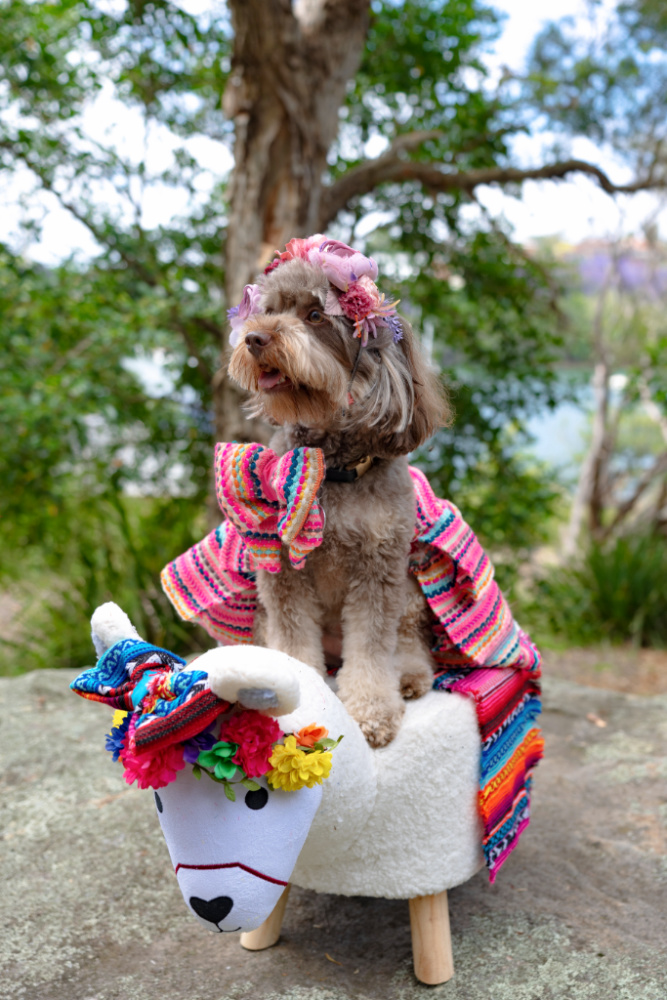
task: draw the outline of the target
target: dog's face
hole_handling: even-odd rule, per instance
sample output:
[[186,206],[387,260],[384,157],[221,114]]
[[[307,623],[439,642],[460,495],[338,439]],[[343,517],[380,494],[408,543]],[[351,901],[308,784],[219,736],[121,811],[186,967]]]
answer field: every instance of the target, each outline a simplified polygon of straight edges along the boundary
[[392,330],[383,327],[360,353],[360,340],[354,337],[352,324],[346,318],[327,315],[324,310],[330,284],[320,269],[305,261],[296,259],[285,262],[266,276],[262,289],[261,310],[246,321],[230,361],[229,374],[240,386],[250,392],[252,413],[280,425],[300,425],[316,429],[357,432],[368,429],[376,446],[374,454],[404,454],[421,444],[445,419],[446,408],[439,382],[420,356],[408,323],[402,320],[403,338],[394,344]]
[[247,319],[231,359],[228,374],[244,388],[254,394],[253,405],[255,412],[278,424],[303,424],[307,426],[325,426],[345,404],[346,392],[354,357],[354,345],[347,325],[343,319],[325,316],[324,308],[329,282],[320,270],[300,259],[283,264],[265,277],[261,302],[262,312]]

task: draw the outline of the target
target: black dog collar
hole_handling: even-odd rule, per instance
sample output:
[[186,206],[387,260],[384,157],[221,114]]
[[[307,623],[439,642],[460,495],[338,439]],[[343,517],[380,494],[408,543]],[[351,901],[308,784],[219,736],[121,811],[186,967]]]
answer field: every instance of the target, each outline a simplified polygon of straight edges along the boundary
[[346,483],[350,483],[354,482],[360,478],[366,473],[373,463],[373,456],[367,455],[355,464],[351,464],[343,468],[335,467],[326,467],[325,480],[333,482]]

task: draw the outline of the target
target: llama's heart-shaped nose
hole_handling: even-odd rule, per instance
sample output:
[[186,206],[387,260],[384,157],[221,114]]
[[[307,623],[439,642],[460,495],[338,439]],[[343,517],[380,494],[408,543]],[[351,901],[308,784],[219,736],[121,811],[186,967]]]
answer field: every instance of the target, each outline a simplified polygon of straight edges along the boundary
[[224,896],[220,896],[210,900],[206,900],[192,896],[189,901],[192,908],[198,916],[216,925],[220,923],[229,913],[233,907],[233,901],[230,897]]

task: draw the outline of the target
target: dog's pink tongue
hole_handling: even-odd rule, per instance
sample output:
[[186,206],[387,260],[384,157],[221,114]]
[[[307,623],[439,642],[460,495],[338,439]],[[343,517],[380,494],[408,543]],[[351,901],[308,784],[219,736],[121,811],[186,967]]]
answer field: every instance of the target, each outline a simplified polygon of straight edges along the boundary
[[270,372],[260,372],[258,383],[261,389],[270,389],[280,382],[283,377],[282,373],[276,369]]

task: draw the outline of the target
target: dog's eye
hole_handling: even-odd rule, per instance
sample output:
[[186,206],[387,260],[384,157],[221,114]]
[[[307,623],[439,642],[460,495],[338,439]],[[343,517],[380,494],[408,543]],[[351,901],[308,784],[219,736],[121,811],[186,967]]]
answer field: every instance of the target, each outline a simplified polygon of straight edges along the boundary
[[312,309],[306,317],[306,321],[311,324],[316,325],[321,324],[325,319],[324,315],[318,309]]
[[163,805],[160,797],[157,792],[154,791],[154,796],[157,809],[159,813],[163,813]]

